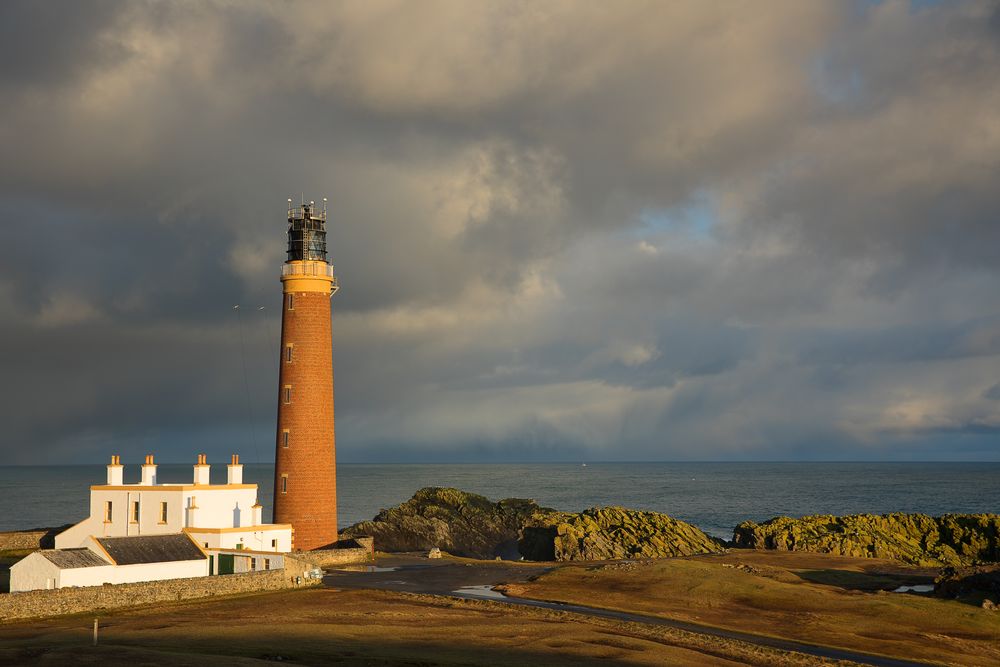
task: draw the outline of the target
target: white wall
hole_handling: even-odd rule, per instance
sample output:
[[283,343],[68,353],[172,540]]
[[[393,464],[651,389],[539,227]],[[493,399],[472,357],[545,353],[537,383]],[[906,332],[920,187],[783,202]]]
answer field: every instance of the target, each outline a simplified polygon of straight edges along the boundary
[[59,578],[60,572],[58,568],[41,554],[36,552],[27,556],[10,567],[10,593],[39,589],[57,588],[59,584]]
[[[243,543],[243,548],[255,551],[278,552],[282,553],[291,551],[292,545],[291,527],[284,526],[271,528],[275,524],[268,524],[257,530],[250,528],[240,531],[199,531],[195,528],[185,531],[204,548],[207,542],[209,549],[236,549],[239,544]],[[276,540],[276,546],[271,546],[272,540]]]
[[185,491],[185,507],[188,503],[187,499],[194,495],[198,509],[195,513],[195,522],[192,527],[204,527],[221,528],[247,526],[252,525],[252,507],[257,501],[257,487],[244,489],[240,488],[229,488],[223,485],[218,485],[214,487]]
[[61,587],[74,586],[93,586],[108,583],[116,584],[204,576],[208,576],[208,559],[116,566],[102,566],[62,570]]

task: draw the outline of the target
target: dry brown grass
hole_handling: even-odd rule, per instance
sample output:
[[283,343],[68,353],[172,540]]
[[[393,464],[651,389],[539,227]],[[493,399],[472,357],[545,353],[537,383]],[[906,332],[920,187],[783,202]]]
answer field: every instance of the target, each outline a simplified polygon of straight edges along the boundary
[[100,647],[90,647],[91,615],[0,626],[0,663],[51,665],[127,665],[256,664],[281,658],[294,664],[384,665],[664,665],[806,665],[825,664],[819,660],[668,629],[590,619],[547,610],[519,609],[493,603],[381,592],[314,589],[133,610],[102,616]]
[[602,607],[684,620],[724,628],[907,659],[951,664],[1000,665],[1000,615],[967,604],[924,596],[878,592],[880,588],[918,579],[927,572],[885,561],[827,556],[821,554],[736,551],[726,555],[647,562],[629,566],[620,565],[560,568],[528,584],[511,584],[508,592],[527,597]]

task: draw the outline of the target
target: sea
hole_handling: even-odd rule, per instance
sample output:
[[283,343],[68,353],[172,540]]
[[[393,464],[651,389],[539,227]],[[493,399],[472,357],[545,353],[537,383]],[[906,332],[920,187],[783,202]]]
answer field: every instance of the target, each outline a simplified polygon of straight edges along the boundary
[[[589,463],[471,464],[338,464],[338,519],[341,528],[375,516],[381,510],[403,502],[424,486],[447,486],[481,494],[493,500],[511,497],[533,499],[544,506],[571,511],[609,505],[662,512],[693,524],[713,536],[729,540],[736,525],[745,520],[763,521],[773,517],[830,514],[916,512],[934,515],[949,513],[1000,513],[1000,462],[986,463],[757,462]],[[74,465],[70,466],[0,466],[0,531],[53,527],[82,520],[89,510],[89,486],[106,482],[104,465]],[[265,464],[246,464],[243,481],[259,484],[259,498],[269,518],[273,489],[273,466]],[[193,470],[190,464],[160,464],[158,470],[159,483],[190,483]],[[212,483],[225,483],[225,465],[212,467]],[[126,483],[138,483],[139,465],[126,466]]]

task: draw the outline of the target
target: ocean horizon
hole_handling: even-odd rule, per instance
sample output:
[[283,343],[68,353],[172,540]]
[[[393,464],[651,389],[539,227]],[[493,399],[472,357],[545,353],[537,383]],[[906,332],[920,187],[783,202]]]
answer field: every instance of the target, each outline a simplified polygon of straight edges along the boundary
[[[509,497],[530,498],[545,506],[572,512],[606,504],[662,512],[695,525],[716,538],[731,539],[733,528],[743,520],[763,521],[776,516],[902,512],[930,514],[1000,512],[1000,462],[589,462],[581,463],[348,463],[338,464],[338,521],[340,528],[374,517],[380,510],[403,502],[424,486],[448,486],[484,495],[494,501]],[[0,531],[57,526],[82,520],[88,512],[89,486],[105,482],[105,466],[98,464],[50,466],[0,466],[0,508]],[[260,485],[259,501],[265,506],[265,520],[269,520],[273,493],[273,464],[244,464],[244,481]],[[159,464],[159,483],[190,483],[191,464]],[[213,465],[212,483],[225,483],[225,464]],[[126,465],[126,483],[138,482],[139,465]]]

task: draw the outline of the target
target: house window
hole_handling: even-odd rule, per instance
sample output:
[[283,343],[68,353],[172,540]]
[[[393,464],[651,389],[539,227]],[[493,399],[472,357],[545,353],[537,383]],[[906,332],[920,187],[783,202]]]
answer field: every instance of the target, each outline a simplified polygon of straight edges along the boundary
[[288,294],[287,305],[287,309],[289,310],[293,310],[294,308],[294,294]]
[[270,559],[265,558],[264,561],[264,565],[263,569],[266,570],[270,570]]
[[290,404],[291,400],[291,393],[292,389],[291,385],[285,385],[283,388],[283,402],[286,404]]
[[164,524],[167,522],[167,503],[168,502],[164,501],[160,503],[160,514],[159,523]]
[[104,521],[109,524],[112,520],[112,511],[113,505],[112,501],[105,501],[105,516]]
[[256,558],[251,557],[250,560],[250,570],[255,572],[256,568]]
[[271,542],[271,546],[272,548],[276,548],[277,544],[277,540],[276,539],[272,539]]
[[281,493],[287,493],[287,475],[282,475],[281,478]]
[[293,358],[293,344],[288,344],[285,348],[285,359],[287,363],[291,363]]
[[285,429],[282,433],[282,448],[289,448],[289,430]]
[[132,506],[132,510],[131,523],[139,523],[139,501],[133,501]]

